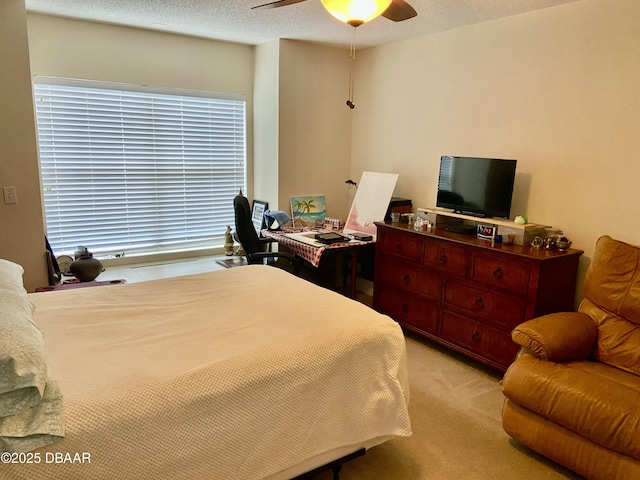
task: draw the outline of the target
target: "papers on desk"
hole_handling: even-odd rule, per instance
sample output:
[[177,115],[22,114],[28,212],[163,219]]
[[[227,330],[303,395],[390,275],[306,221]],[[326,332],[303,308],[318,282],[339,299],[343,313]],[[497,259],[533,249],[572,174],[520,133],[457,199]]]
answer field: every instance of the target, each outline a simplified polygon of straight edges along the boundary
[[326,247],[327,245],[317,241],[314,237],[317,232],[298,232],[294,233],[285,233],[284,236],[303,243],[316,247]]
[[[292,233],[284,233],[283,235],[288,238],[310,245],[314,247],[327,247],[328,244],[320,242],[315,239],[316,232],[294,232]],[[351,238],[345,238],[345,240],[337,243],[345,244],[344,243],[358,244],[363,243],[367,243],[367,241],[361,241]]]

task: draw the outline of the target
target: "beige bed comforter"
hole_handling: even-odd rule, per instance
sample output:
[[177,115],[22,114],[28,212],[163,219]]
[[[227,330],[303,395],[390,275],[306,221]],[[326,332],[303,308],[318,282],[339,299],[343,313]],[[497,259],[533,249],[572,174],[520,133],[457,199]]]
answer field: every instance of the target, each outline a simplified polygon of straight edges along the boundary
[[216,272],[126,285],[31,294],[36,309],[34,316],[45,337],[48,362],[63,391],[67,433],[63,440],[37,451],[40,463],[0,465],[0,477],[12,479],[263,479],[336,449],[412,434],[407,412],[408,392],[404,337],[397,323],[360,304],[271,267],[249,266]]

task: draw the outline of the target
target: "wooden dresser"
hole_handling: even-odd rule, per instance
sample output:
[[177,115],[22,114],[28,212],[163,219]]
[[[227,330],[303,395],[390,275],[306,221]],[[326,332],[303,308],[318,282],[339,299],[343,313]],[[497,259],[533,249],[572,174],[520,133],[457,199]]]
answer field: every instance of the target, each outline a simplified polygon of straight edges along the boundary
[[581,250],[571,249],[565,252],[533,248],[528,246],[496,244],[471,236],[447,232],[443,229],[417,232],[403,224],[392,224],[379,222],[377,233],[373,299],[374,308],[389,315],[405,328],[503,372],[514,359],[518,346],[510,340],[510,332],[517,324],[534,317],[553,312],[574,310],[575,283]]

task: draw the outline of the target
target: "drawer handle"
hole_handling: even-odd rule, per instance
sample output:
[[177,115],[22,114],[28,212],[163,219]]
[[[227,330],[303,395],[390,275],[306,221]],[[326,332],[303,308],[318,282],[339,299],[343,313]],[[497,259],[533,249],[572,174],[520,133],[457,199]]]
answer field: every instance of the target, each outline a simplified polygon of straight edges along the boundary
[[409,274],[405,274],[405,277],[404,275],[403,280],[405,284],[409,284],[411,279],[410,275]]
[[447,263],[447,257],[444,253],[440,255],[439,259],[439,263],[443,265]]
[[499,267],[495,269],[492,274],[495,279],[501,279],[503,275],[503,271],[502,271],[501,267]]
[[395,248],[396,252],[401,252],[402,248],[402,246],[400,242],[398,242],[397,244],[396,242]]
[[481,338],[481,336],[480,332],[476,330],[472,335],[472,337],[471,337],[473,342],[480,342]]
[[405,313],[407,313],[409,309],[409,307],[407,303],[403,303],[401,306],[401,310]]
[[477,299],[476,297],[475,304],[476,308],[478,308],[480,309],[484,307],[483,299],[482,297],[478,297]]

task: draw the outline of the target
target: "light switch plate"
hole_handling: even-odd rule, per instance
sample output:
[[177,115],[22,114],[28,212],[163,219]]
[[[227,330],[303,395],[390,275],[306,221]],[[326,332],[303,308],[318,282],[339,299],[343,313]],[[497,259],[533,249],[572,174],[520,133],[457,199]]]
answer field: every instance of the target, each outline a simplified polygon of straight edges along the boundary
[[16,190],[15,187],[11,186],[5,186],[4,188],[3,186],[4,202],[6,204],[16,204],[17,202]]

